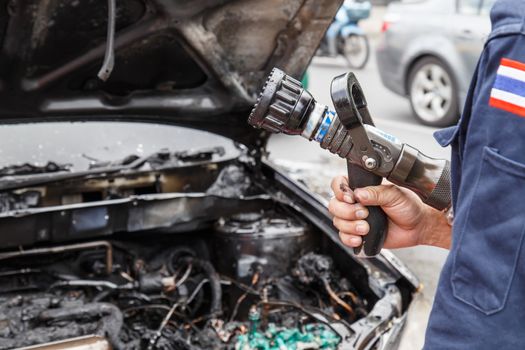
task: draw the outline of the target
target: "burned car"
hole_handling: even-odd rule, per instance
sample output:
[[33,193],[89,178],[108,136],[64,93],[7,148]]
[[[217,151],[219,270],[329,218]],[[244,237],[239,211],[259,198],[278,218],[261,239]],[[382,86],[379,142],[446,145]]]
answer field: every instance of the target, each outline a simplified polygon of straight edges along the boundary
[[266,132],[252,128],[245,122],[268,72],[276,65],[299,78],[315,52],[341,1],[235,0],[164,1],[158,0],[96,1],[92,0],[0,1],[0,202],[0,349],[387,349],[396,347],[418,280],[388,251],[373,259],[359,259],[339,241],[324,201],[265,160]]

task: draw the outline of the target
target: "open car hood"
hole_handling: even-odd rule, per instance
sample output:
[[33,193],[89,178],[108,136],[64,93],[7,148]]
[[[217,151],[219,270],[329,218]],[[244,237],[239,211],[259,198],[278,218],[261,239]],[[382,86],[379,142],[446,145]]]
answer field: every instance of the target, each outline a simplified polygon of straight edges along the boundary
[[245,144],[254,144],[261,133],[246,124],[247,115],[269,71],[275,66],[298,78],[303,74],[342,0],[244,0],[240,1],[208,0],[185,1],[179,0],[129,0],[116,2],[115,67],[108,80],[104,82],[96,77],[105,55],[108,19],[107,2],[98,0],[34,0],[21,2],[0,0],[0,122],[43,121],[64,119],[79,120],[145,120],[190,126],[222,134]]

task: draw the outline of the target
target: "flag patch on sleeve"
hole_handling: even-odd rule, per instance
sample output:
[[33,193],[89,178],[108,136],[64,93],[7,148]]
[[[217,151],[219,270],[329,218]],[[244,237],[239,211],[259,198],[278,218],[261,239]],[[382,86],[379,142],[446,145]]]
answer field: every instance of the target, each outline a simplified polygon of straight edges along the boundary
[[525,118],[525,64],[514,60],[503,58],[498,69],[496,79],[490,95],[489,105],[496,108],[501,109]]

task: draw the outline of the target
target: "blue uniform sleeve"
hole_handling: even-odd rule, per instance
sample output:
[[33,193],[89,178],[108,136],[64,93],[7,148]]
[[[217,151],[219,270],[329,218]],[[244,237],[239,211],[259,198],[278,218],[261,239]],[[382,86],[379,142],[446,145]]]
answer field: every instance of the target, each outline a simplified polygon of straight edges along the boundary
[[[425,350],[442,349],[491,349],[500,347],[525,349],[525,333],[522,328],[525,323],[525,188],[525,40],[522,18],[514,13],[525,1],[498,1],[499,8],[493,18],[499,18],[481,57],[470,90],[462,117],[457,128],[443,131],[438,137],[444,144],[452,143],[452,179],[455,215],[452,247],[442,272],[426,336]],[[501,4],[509,6],[501,9]],[[510,2],[517,6],[510,7]]]

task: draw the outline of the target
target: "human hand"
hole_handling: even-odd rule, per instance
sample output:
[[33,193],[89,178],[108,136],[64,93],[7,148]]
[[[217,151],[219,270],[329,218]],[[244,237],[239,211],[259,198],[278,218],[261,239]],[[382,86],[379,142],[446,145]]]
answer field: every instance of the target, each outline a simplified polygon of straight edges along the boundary
[[387,184],[357,189],[353,191],[349,188],[347,177],[340,176],[333,178],[331,186],[335,196],[330,200],[329,211],[334,216],[333,224],[339,231],[340,238],[344,244],[350,247],[358,247],[362,242],[362,237],[368,233],[369,225],[365,220],[369,214],[365,206],[381,206],[388,218],[388,231],[384,246],[386,248],[399,248],[420,245],[431,245],[449,249],[450,244],[451,230],[443,213],[423,203],[417,195],[409,190],[391,184]]

